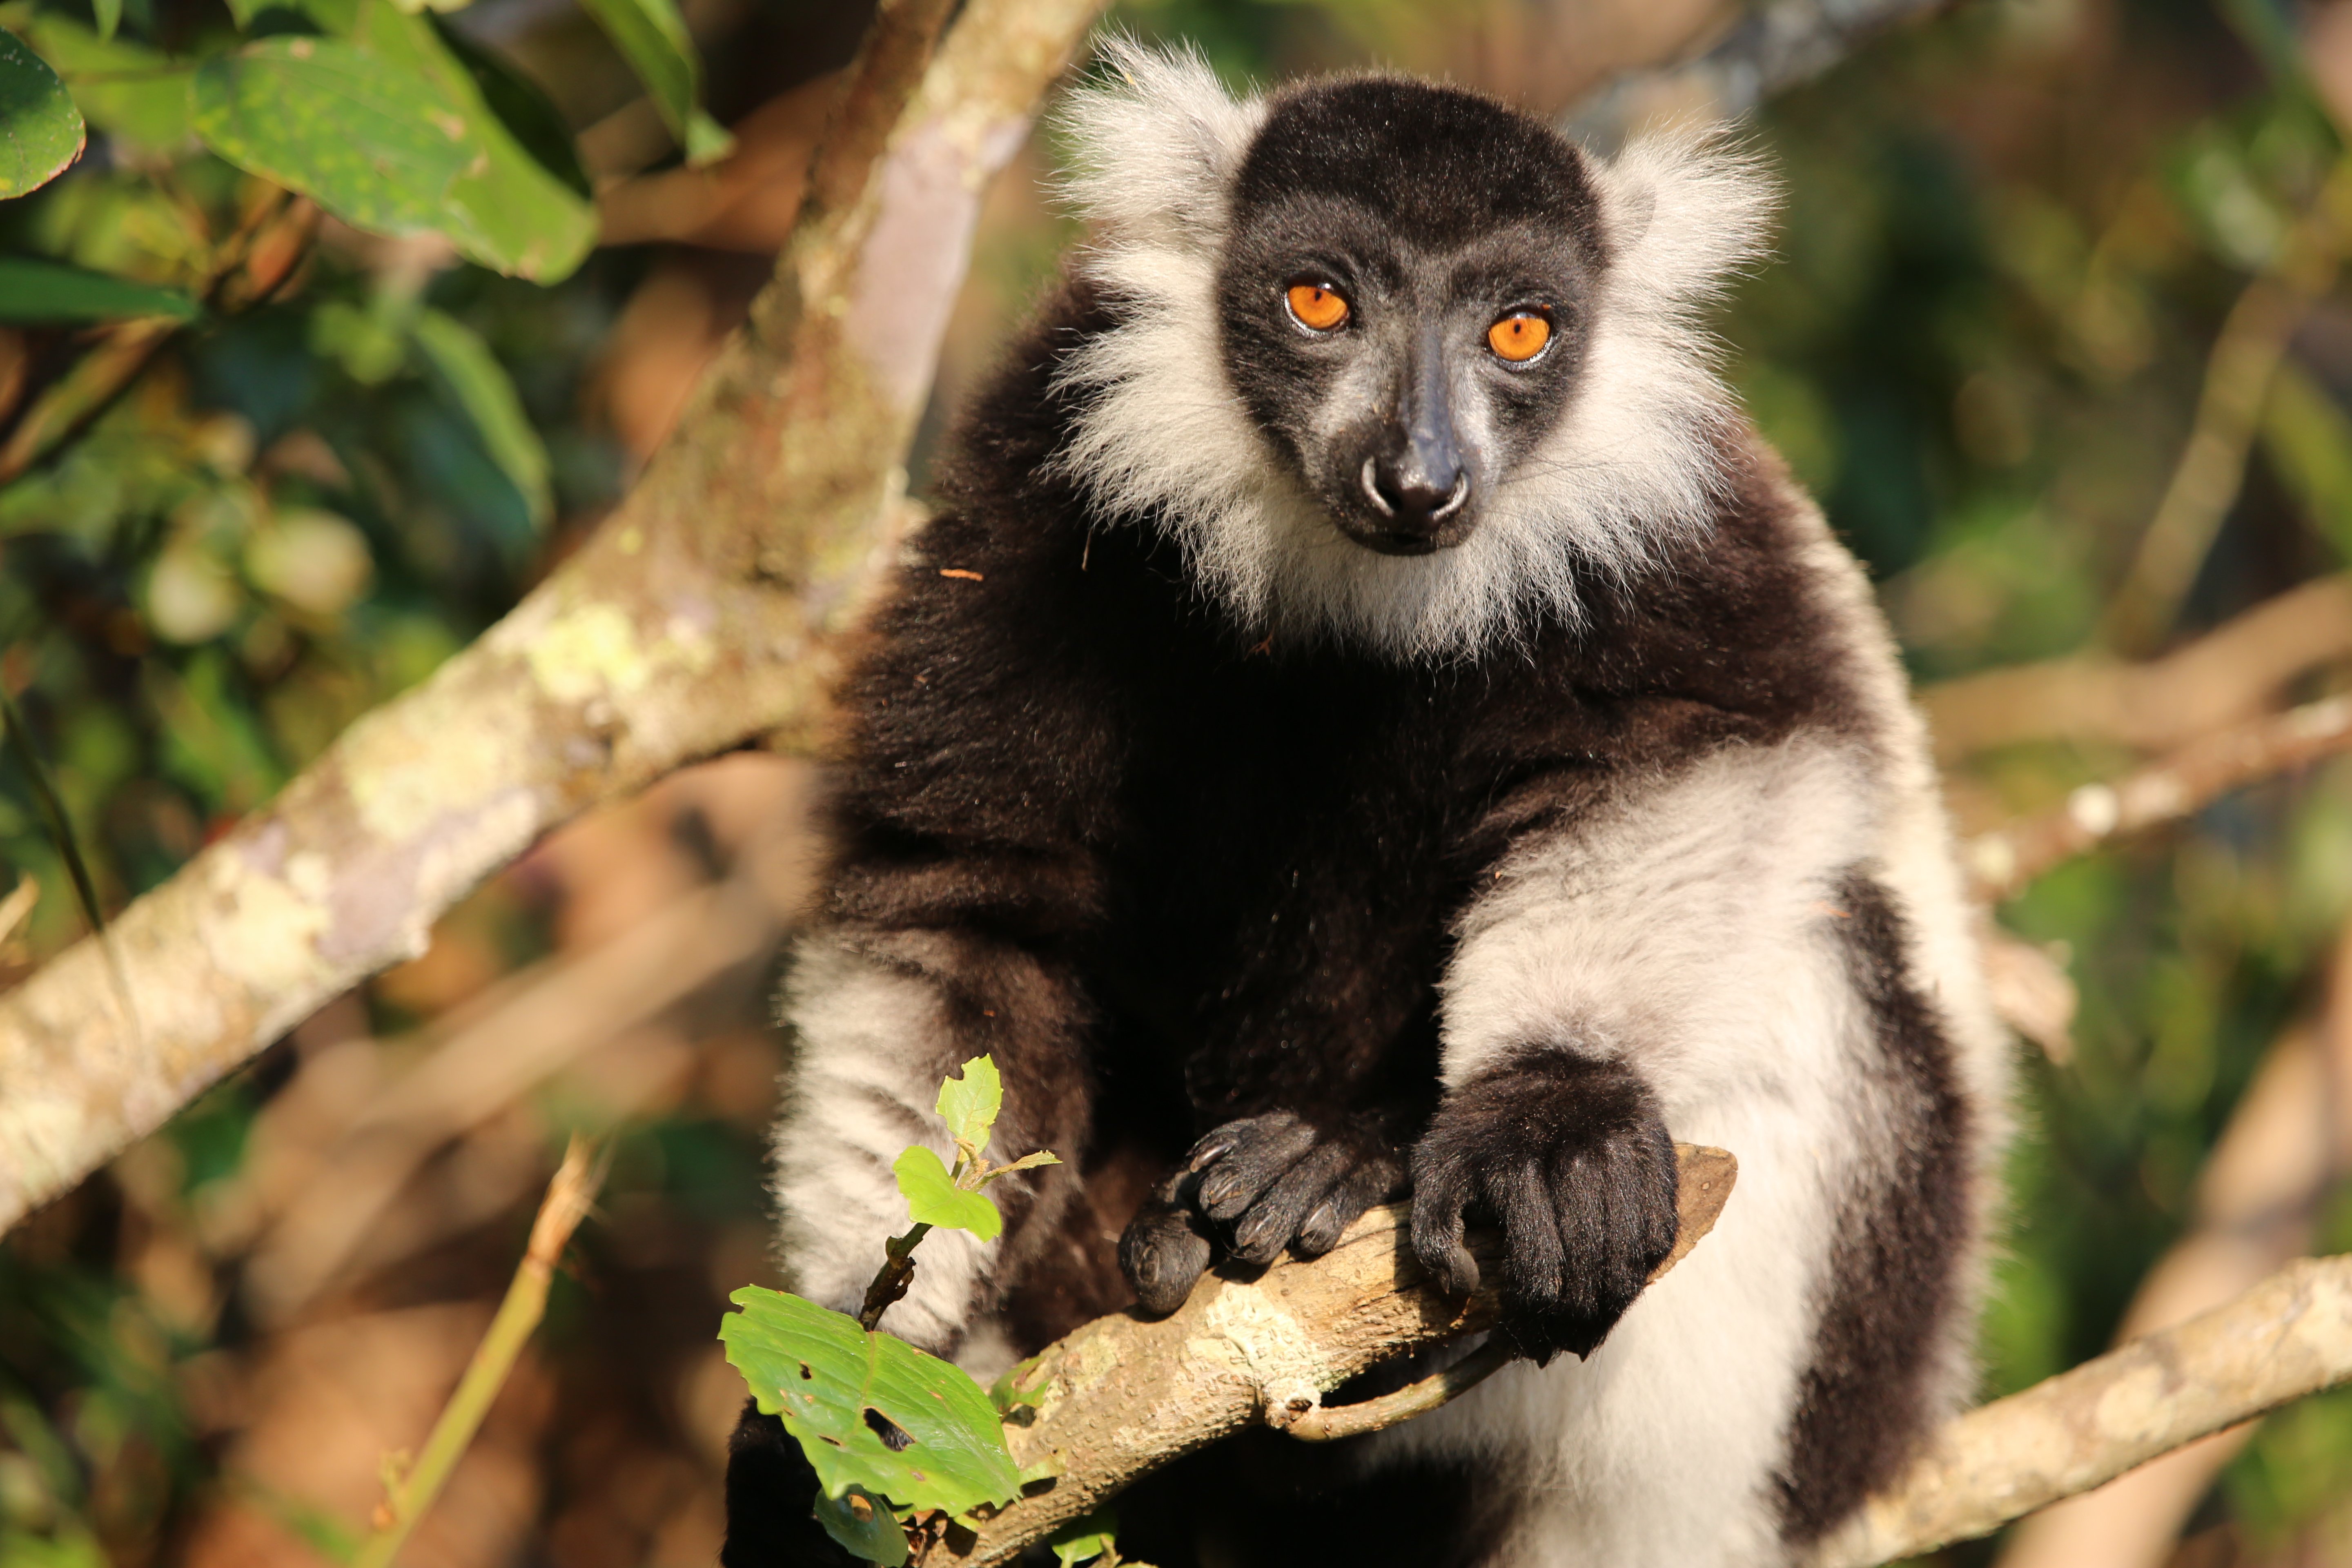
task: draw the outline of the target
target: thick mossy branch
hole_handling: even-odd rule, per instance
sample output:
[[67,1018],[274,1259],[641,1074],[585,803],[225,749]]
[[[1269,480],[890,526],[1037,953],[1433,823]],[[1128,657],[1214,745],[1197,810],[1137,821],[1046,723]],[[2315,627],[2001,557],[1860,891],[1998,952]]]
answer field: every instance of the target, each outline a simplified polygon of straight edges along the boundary
[[[727,346],[674,437],[593,539],[492,630],[422,686],[358,721],[275,800],[118,916],[110,932],[137,1016],[124,1004],[95,942],[72,947],[0,1001],[0,1230],[72,1184],[329,999],[424,947],[434,920],[556,823],[693,761],[775,731],[809,735],[835,670],[830,648],[891,552],[887,519],[987,183],[1021,143],[1039,100],[1093,22],[1098,0],[971,0],[932,59],[946,0],[885,0],[821,163],[826,200],[812,204],[747,330]],[[938,301],[932,316],[882,308],[893,299]]]

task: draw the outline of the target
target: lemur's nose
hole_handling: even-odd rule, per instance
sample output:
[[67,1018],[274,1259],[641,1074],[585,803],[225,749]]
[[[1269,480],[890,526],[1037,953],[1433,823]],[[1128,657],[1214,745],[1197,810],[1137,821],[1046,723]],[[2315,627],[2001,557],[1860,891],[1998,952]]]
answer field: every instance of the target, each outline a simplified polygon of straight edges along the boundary
[[1415,447],[1393,458],[1367,459],[1363,475],[1364,486],[1375,507],[1401,531],[1433,531],[1460,510],[1470,494],[1470,478],[1450,449],[1440,453],[1424,452]]

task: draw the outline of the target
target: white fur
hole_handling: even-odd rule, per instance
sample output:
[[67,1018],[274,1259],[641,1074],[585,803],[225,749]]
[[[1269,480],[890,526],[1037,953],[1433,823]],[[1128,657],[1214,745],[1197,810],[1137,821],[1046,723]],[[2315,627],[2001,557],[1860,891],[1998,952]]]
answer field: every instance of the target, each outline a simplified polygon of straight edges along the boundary
[[[792,1104],[775,1130],[773,1192],[780,1208],[782,1242],[793,1288],[821,1304],[854,1313],[884,1258],[884,1240],[906,1228],[911,1218],[892,1171],[893,1161],[911,1143],[925,1143],[950,1163],[956,1152],[934,1110],[940,1075],[922,1066],[932,1058],[922,1047],[947,1037],[938,1000],[929,985],[821,934],[800,943],[781,1006],[782,1018],[799,1040]],[[908,1295],[883,1314],[881,1328],[932,1350],[953,1350],[971,1316],[979,1281],[994,1261],[998,1242],[982,1243],[965,1231],[935,1230],[925,1240]]]
[[1639,1300],[1591,1359],[1514,1369],[1435,1416],[1398,1429],[1382,1455],[1482,1452],[1507,1465],[1533,1500],[1496,1562],[1513,1568],[1750,1568],[1783,1560],[1772,1494],[1801,1372],[1810,1359],[1832,1237],[1844,1195],[1874,1184],[1897,1152],[1885,1140],[1904,1122],[1880,1097],[1899,1091],[1877,1070],[1874,1023],[1852,986],[1834,900],[1842,876],[1858,867],[1884,877],[1888,818],[1884,758],[1873,749],[1813,734],[1774,747],[1729,747],[1639,794],[1608,816],[1522,850],[1467,917],[1444,983],[1444,1075],[1455,1085],[1508,1049],[1552,1040],[1630,1062],[1654,1090],[1675,1137],[1737,1151],[1740,1176],[1721,1223],[1690,1257]]
[[[1737,1151],[1740,1177],[1720,1223],[1684,1262],[1641,1298],[1590,1361],[1508,1370],[1450,1407],[1379,1438],[1370,1464],[1410,1454],[1486,1456],[1532,1499],[1496,1568],[1749,1568],[1784,1561],[1771,1497],[1801,1371],[1809,1359],[1842,1201],[1881,1182],[1894,1155],[1897,1085],[1875,1067],[1874,1023],[1853,991],[1835,931],[1837,882],[1852,868],[1876,878],[1905,919],[1907,969],[1940,1017],[1972,1118],[1972,1193],[1979,1237],[1990,1228],[1996,1167],[2008,1131],[2008,1050],[1986,997],[1922,730],[1861,574],[1802,498],[1788,489],[1825,615],[1865,716],[1866,743],[1814,735],[1769,748],[1728,748],[1633,795],[1605,818],[1519,851],[1465,919],[1444,983],[1444,1075],[1457,1084],[1505,1049],[1551,1039],[1632,1061],[1658,1094],[1675,1137]],[[1961,1259],[1964,1307],[1929,1378],[1931,1407],[1956,1408],[1971,1388],[1967,1334],[1982,1256]]]
[[1125,306],[1129,319],[1074,354],[1061,379],[1094,395],[1058,464],[1087,484],[1105,510],[1165,529],[1184,546],[1198,579],[1242,624],[1283,637],[1336,637],[1407,658],[1451,657],[1526,634],[1540,613],[1579,617],[1578,572],[1634,573],[1667,541],[1704,527],[1719,482],[1712,441],[1732,409],[1698,315],[1759,247],[1773,202],[1773,185],[1756,163],[1719,139],[1676,132],[1636,142],[1611,163],[1591,160],[1612,258],[1597,291],[1586,371],[1576,401],[1549,437],[1487,498],[1477,531],[1462,546],[1425,557],[1383,556],[1348,541],[1292,475],[1230,386],[1220,358],[1213,289],[1228,222],[1224,190],[1267,113],[1264,99],[1232,100],[1197,55],[1164,55],[1123,43],[1110,46],[1111,79],[1076,95],[1066,120],[1078,159],[1068,190],[1097,231],[1087,270]]

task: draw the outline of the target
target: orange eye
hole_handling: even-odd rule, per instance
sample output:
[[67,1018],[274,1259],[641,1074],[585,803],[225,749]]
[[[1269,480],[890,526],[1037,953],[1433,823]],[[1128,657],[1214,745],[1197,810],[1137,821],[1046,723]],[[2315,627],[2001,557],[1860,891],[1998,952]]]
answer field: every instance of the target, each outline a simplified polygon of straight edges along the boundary
[[1496,355],[1508,362],[1522,363],[1531,359],[1544,349],[1551,333],[1550,323],[1539,315],[1521,311],[1507,317],[1490,326],[1486,339]]
[[1349,313],[1349,304],[1338,292],[1324,285],[1302,283],[1289,287],[1286,297],[1288,307],[1293,316],[1305,326],[1319,331],[1335,330],[1346,321]]

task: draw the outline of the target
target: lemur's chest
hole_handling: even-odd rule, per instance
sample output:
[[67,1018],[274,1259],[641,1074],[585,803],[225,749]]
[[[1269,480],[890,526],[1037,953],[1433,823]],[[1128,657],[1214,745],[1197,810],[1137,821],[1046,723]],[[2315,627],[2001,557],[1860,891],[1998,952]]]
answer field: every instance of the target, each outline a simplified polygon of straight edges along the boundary
[[1435,986],[1446,952],[1448,928],[1474,874],[1460,850],[1485,789],[1461,769],[1466,709],[1431,677],[1320,661],[1270,668],[1242,662],[1157,680],[1137,744],[1112,879],[1117,907],[1098,979],[1108,1002],[1158,1056],[1183,1060],[1196,1102],[1242,1104],[1253,1096],[1392,1053],[1402,1040],[1426,1035],[1433,1052]]

